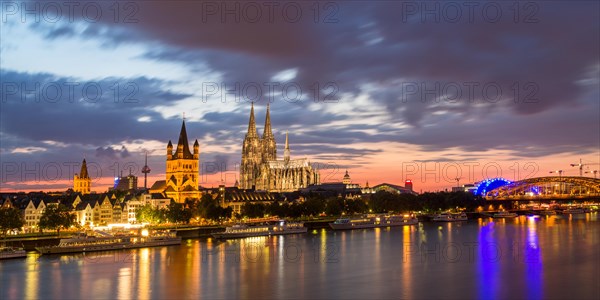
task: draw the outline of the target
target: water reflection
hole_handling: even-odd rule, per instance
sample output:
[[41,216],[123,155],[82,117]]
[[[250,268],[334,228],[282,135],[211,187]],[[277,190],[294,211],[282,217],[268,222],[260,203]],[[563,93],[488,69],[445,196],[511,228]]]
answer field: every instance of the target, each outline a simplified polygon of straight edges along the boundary
[[181,246],[141,249],[122,252],[109,252],[90,255],[39,256],[31,253],[26,260],[0,261],[0,299],[24,299],[107,298],[111,299],[150,298],[218,298],[222,299],[323,298],[373,299],[386,298],[428,299],[435,298],[502,298],[595,298],[598,290],[592,279],[598,274],[598,240],[600,225],[595,214],[578,219],[554,217],[528,218],[500,221],[489,219],[450,224],[425,223],[415,226],[369,230],[341,231],[318,230],[312,234],[254,238],[228,241],[216,241],[210,238],[185,241]]
[[537,230],[536,217],[527,217],[527,241],[525,249],[526,253],[524,253],[525,258],[524,261],[526,267],[527,277],[528,299],[543,299],[542,272],[543,272],[542,265],[542,258],[538,240]]

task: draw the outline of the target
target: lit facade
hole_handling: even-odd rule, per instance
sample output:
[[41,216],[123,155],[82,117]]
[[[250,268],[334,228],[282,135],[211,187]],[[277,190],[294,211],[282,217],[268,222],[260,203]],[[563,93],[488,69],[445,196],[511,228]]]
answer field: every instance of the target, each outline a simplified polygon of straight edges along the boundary
[[269,106],[267,108],[264,131],[262,137],[258,136],[254,115],[254,109],[252,104],[250,115],[248,130],[245,136],[242,148],[242,161],[240,167],[240,178],[239,187],[242,189],[250,189],[281,192],[295,191],[320,182],[319,173],[311,166],[310,162],[307,158],[291,160],[288,136],[286,132],[286,137],[283,160],[277,159],[276,141],[272,132],[271,125]]

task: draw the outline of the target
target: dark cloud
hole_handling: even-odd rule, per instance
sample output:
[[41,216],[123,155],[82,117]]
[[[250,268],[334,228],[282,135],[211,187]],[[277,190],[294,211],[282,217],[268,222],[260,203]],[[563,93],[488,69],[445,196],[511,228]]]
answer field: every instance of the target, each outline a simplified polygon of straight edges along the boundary
[[119,149],[116,149],[112,147],[108,146],[109,147],[98,147],[96,150],[96,156],[99,157],[105,157],[113,159],[126,158],[130,156],[129,152],[125,146],[123,146]]
[[[333,2],[335,23],[322,22],[328,10],[321,6],[318,22],[314,20],[313,2],[300,2],[303,17],[295,23],[278,13],[272,21],[249,22],[243,15],[238,23],[217,14],[207,16],[207,2],[132,1],[138,9],[130,22],[124,22],[128,11],[122,5],[120,19],[115,22],[114,15],[104,14],[98,23],[84,22],[83,31],[80,23],[36,24],[34,29],[49,40],[58,41],[78,35],[102,40],[109,46],[131,43],[149,43],[145,59],[179,62],[195,72],[210,70],[220,74],[225,85],[271,82],[273,76],[282,70],[295,69],[298,75],[293,79],[308,97],[293,104],[276,94],[271,105],[273,128],[279,145],[283,146],[283,134],[289,129],[292,154],[328,160],[339,158],[358,159],[390,149],[357,149],[345,146],[358,143],[395,142],[417,145],[424,151],[432,152],[454,148],[466,151],[506,150],[516,157],[533,157],[561,153],[596,154],[600,146],[599,59],[600,46],[599,3],[590,1],[568,2],[519,2],[520,14],[515,16],[514,2],[477,1],[473,19],[469,20],[464,2],[451,2],[464,9],[462,17],[456,24],[443,16],[437,21],[422,16],[424,5],[446,5],[446,2],[397,2],[347,1]],[[11,153],[15,148],[38,147],[48,150],[34,154],[41,160],[66,159],[65,152],[101,150],[98,159],[115,160],[107,146],[134,140],[176,140],[181,122],[178,118],[164,120],[154,107],[171,105],[193,96],[171,91],[167,82],[149,78],[115,78],[103,78],[97,82],[105,93],[99,101],[91,102],[65,93],[55,102],[8,94],[4,84],[0,125],[2,158],[12,160],[26,154]],[[209,112],[197,121],[187,122],[190,140],[211,137],[217,143],[230,146],[231,154],[202,153],[203,160],[234,164],[240,160],[239,148],[248,122],[249,104],[243,101],[230,112]],[[54,81],[63,86],[78,79],[2,70],[2,83],[24,83],[29,87]],[[124,84],[132,81],[139,89],[136,103],[125,103],[110,94],[115,81]],[[316,103],[321,109],[311,109],[315,97],[321,100],[329,93],[323,89],[330,81],[337,89],[336,96],[345,98],[330,111],[327,103]],[[501,6],[502,16],[496,23],[486,19],[481,8],[490,3]],[[482,96],[483,87],[490,84],[501,89],[502,95],[494,102]],[[265,99],[255,104],[258,127],[262,134]],[[459,86],[463,96],[457,102],[444,99],[455,95],[444,86]],[[353,100],[363,93],[374,101],[360,108]],[[108,13],[113,2],[82,1],[98,4]],[[43,144],[47,140],[68,144],[70,149]],[[361,118],[379,116],[380,124],[369,124]],[[246,5],[235,1],[211,2],[218,5]],[[371,107],[386,111],[381,115],[367,113]],[[150,117],[151,122],[137,122],[139,117]],[[416,5],[416,11],[409,14],[407,5]],[[469,85],[474,86],[475,95],[469,98]],[[325,126],[350,120],[351,124]],[[426,89],[434,89],[434,96],[428,95]]]

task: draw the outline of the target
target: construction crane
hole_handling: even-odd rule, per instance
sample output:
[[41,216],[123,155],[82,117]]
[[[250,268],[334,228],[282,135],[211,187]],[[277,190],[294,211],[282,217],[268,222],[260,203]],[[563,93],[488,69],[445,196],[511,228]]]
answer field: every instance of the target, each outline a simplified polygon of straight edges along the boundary
[[598,163],[585,163],[585,165],[582,161],[582,159],[580,159],[578,164],[570,164],[571,167],[579,167],[579,172],[581,177],[583,174],[583,167],[586,166],[594,165],[598,165]]

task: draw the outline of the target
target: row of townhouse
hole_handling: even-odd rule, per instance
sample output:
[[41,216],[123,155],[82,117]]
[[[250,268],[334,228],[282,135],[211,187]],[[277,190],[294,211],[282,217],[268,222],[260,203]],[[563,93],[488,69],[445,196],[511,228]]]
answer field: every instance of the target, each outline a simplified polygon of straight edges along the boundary
[[76,221],[82,226],[102,226],[113,223],[128,223],[132,224],[136,223],[136,211],[141,207],[147,204],[160,208],[165,208],[171,203],[171,199],[165,198],[160,194],[146,194],[128,195],[119,199],[113,194],[91,194],[83,195],[78,194],[71,196],[32,195],[5,197],[0,200],[0,205],[6,207],[16,207],[22,211],[25,223],[24,231],[34,231],[39,230],[39,222],[42,215],[48,206],[61,204],[71,209],[76,218]]

